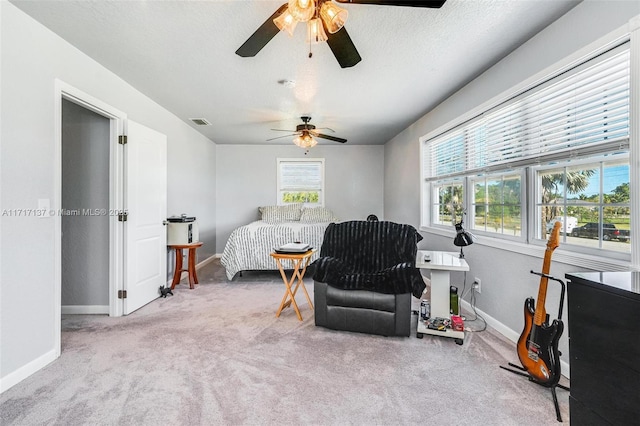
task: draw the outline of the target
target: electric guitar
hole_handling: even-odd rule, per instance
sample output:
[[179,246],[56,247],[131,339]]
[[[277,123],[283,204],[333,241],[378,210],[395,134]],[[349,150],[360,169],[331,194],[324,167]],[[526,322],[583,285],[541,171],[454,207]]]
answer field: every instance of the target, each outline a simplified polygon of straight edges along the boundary
[[552,253],[559,245],[558,241],[561,223],[556,222],[549,239],[545,253],[537,300],[535,304],[532,296],[526,299],[524,307],[524,314],[525,324],[524,329],[517,343],[517,351],[521,364],[534,381],[548,387],[554,386],[560,381],[560,359],[558,349],[558,342],[565,326],[560,319],[554,319],[551,325],[549,325],[549,318],[545,308],[548,279],[545,275],[549,274]]

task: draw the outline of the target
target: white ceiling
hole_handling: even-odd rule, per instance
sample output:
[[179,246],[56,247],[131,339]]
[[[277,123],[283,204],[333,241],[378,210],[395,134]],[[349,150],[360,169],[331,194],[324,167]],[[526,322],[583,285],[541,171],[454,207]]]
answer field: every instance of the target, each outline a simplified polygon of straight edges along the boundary
[[[177,1],[91,1],[11,0],[14,4],[195,128],[218,144],[289,144],[291,139],[266,140],[283,134],[269,129],[295,129],[301,115],[312,115],[315,126],[332,128],[336,133],[323,132],[348,139],[350,144],[384,144],[438,104],[577,4],[574,0],[448,0],[441,9],[430,9],[365,5],[342,5],[350,11],[346,27],[363,60],[353,68],[341,69],[326,44],[312,45],[313,57],[308,59],[309,46],[305,41],[305,25],[299,25],[292,39],[280,32],[255,58],[241,58],[233,52],[285,1]],[[188,118],[206,118],[212,126],[195,126]],[[296,81],[296,88],[290,89],[277,82],[284,79]]]

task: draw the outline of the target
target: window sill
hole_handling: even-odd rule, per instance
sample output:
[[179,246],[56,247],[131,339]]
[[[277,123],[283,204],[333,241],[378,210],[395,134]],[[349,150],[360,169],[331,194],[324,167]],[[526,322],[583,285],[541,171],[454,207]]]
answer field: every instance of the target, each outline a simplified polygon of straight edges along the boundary
[[[630,261],[591,255],[564,250],[560,247],[554,253],[554,261],[586,269],[598,271],[627,271],[632,270]],[[500,249],[528,256],[540,258],[544,258],[546,246],[544,245],[526,244],[505,239],[492,238],[485,236],[481,236],[476,239],[474,244]],[[453,240],[455,233],[445,229],[434,228],[421,226],[420,231],[430,234],[437,235],[449,238]]]

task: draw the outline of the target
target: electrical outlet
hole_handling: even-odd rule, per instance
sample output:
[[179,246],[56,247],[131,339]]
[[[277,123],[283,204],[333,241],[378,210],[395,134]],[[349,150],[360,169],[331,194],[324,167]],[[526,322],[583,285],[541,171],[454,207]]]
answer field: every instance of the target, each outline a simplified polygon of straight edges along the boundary
[[482,293],[481,292],[481,282],[480,278],[476,277],[474,277],[474,280],[473,287],[478,294]]

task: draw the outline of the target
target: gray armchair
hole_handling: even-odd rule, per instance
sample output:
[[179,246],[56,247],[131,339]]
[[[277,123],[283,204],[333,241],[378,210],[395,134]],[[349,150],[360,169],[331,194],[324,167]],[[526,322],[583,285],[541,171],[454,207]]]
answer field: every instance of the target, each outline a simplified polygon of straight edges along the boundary
[[426,286],[415,264],[418,243],[422,238],[413,226],[390,222],[362,221],[352,221],[332,224],[326,229],[319,259],[314,262],[314,297],[316,325],[333,329],[391,336],[409,336],[411,320],[411,296],[420,297]]

